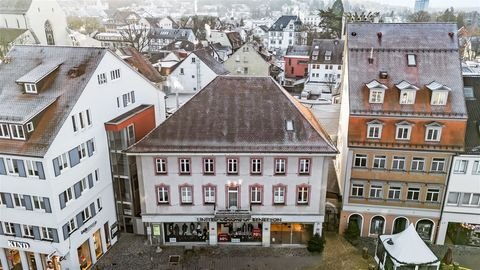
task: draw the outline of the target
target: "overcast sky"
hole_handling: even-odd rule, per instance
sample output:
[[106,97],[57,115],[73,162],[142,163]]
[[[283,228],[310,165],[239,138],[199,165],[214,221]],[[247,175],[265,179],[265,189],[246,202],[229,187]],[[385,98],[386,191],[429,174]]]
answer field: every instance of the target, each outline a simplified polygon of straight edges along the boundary
[[[471,7],[471,8],[476,10],[480,10],[480,1],[478,0],[430,0],[429,3],[429,7],[434,8],[446,8],[451,6],[460,8],[463,7]],[[415,2],[415,0],[373,0],[371,1],[380,2],[384,4],[387,4],[399,6],[413,7]],[[354,2],[361,2],[361,0],[357,0]]]

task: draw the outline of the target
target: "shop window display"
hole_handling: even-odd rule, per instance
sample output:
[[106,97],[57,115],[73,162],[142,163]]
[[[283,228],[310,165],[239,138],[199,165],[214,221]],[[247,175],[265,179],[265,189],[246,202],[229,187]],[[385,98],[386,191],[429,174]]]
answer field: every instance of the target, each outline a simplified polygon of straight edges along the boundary
[[103,255],[102,244],[100,230],[97,230],[94,235],[94,245],[96,257],[97,259],[101,257]]
[[22,269],[22,265],[20,257],[19,251],[15,249],[8,249],[7,253],[6,251],[7,258],[9,265],[9,269]]
[[270,228],[271,232],[271,244],[306,244],[310,240],[313,235],[313,224],[289,223],[272,223]]
[[203,242],[208,240],[208,223],[193,222],[189,223],[185,222],[181,223],[164,223],[165,237],[165,242]]
[[80,270],[84,270],[89,268],[92,264],[90,249],[89,245],[89,241],[87,240],[79,247],[77,249],[78,258],[79,262]]
[[229,223],[218,223],[217,227],[218,235],[218,242],[230,242],[234,243],[243,242],[262,242],[262,224],[253,222],[254,223],[231,222]]

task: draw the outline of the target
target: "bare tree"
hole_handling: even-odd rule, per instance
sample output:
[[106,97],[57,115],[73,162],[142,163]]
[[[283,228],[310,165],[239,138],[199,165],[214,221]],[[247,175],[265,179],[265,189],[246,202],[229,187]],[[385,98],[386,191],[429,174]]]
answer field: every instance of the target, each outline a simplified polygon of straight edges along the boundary
[[152,38],[151,32],[150,28],[143,25],[129,24],[129,25],[122,27],[119,31],[123,38],[123,41],[127,43],[134,48],[140,52],[144,52],[148,47]]

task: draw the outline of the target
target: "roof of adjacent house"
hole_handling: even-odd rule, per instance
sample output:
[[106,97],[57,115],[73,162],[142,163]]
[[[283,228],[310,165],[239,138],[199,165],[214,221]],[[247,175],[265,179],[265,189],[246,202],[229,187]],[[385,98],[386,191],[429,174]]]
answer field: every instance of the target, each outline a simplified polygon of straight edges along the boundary
[[[465,119],[466,113],[458,45],[456,33],[456,24],[448,23],[419,23],[399,24],[391,23],[387,24],[377,23],[349,23],[346,30],[348,59],[350,114],[380,115],[402,115],[406,114],[427,117],[438,116]],[[416,93],[415,104],[409,105],[398,104],[400,92],[396,85],[404,81],[420,89]],[[431,88],[441,85],[450,88],[447,105],[443,106],[431,105],[431,90],[427,86]],[[383,104],[369,103],[369,89],[366,85],[375,80],[386,87]],[[414,54],[416,66],[408,66],[408,54]],[[388,77],[385,79],[380,78],[380,71]],[[369,63],[369,57],[373,58],[373,63]]]
[[240,48],[243,42],[239,32],[227,32],[226,35],[229,40],[233,50]]
[[165,50],[170,50],[170,51],[183,49],[184,50],[190,52],[194,50],[199,47],[201,47],[201,43],[200,42],[198,46],[194,44],[194,43],[187,40],[175,40],[170,43],[162,48],[160,49]]
[[269,28],[267,25],[260,25],[259,28],[265,32],[268,32]]
[[308,56],[310,52],[310,46],[306,45],[291,45],[289,46],[288,47],[285,56]]
[[192,29],[168,29],[156,28],[152,28],[151,33],[151,37],[157,39],[165,39],[184,40],[188,40],[188,37],[193,34],[193,33]]
[[[333,64],[342,65],[343,61],[344,40],[328,39],[314,39],[311,46],[310,61],[311,63],[320,64]],[[325,55],[330,55],[330,60],[326,60]]]
[[[1,122],[26,121],[41,112],[40,117],[30,138],[26,141],[14,140],[0,140],[0,153],[5,154],[20,155],[41,157],[45,154],[67,117],[107,50],[103,48],[65,47],[59,46],[30,46],[22,45],[13,47],[8,54],[11,62],[0,64],[0,114]],[[48,66],[61,63],[53,73],[54,78],[40,89],[38,94],[25,94],[23,86],[16,83],[17,79],[40,66]],[[74,67],[78,68],[80,75],[73,78],[68,74]]]
[[152,64],[147,61],[142,54],[139,53],[135,48],[131,47],[122,47],[117,49],[124,55],[130,56],[129,58],[123,59],[132,66],[136,68],[138,72],[153,82],[158,82],[163,81],[163,77],[158,71],[158,70],[153,67]]
[[[251,152],[302,153],[329,154],[335,154],[337,150],[311,112],[297,101],[277,83],[270,77],[219,76],[197,93],[170,117],[143,139],[130,148],[127,152],[134,153],[164,153],[207,152],[228,153]],[[286,121],[293,121],[293,131],[286,130]]]
[[27,12],[30,7],[32,0],[1,0],[0,3],[0,14],[23,14]]
[[302,23],[299,17],[298,16],[288,15],[283,15],[267,30],[270,31],[283,31],[292,20],[294,20],[296,25],[301,25]]
[[465,135],[465,152],[480,155],[480,77],[475,77],[464,77],[464,87],[473,87],[473,98],[469,97],[465,98],[468,114],[467,128]]
[[194,54],[204,63],[214,72],[218,75],[225,75],[229,73],[229,71],[220,63],[211,55],[209,53],[205,48],[191,52]]
[[8,44],[14,41],[23,34],[28,31],[30,31],[28,29],[24,29],[8,28],[0,28],[0,32],[1,42],[7,44]]

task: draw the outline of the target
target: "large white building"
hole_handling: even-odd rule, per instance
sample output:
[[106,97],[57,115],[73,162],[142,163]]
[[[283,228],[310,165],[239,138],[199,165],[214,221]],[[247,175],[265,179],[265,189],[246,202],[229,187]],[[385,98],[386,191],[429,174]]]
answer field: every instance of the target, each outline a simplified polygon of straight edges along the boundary
[[115,207],[106,130],[104,124],[144,104],[155,105],[156,125],[165,118],[163,104],[165,95],[113,53],[105,49],[93,48],[46,46],[17,46],[11,49],[5,62],[0,65],[0,224],[0,262],[3,269],[47,269],[47,262],[52,261],[55,269],[89,269],[117,240],[118,228]]
[[306,45],[307,33],[301,31],[302,22],[298,16],[292,16],[284,15],[279,18],[268,30],[268,50],[272,51],[276,50],[285,51],[289,46],[296,45]]
[[270,77],[227,76],[218,77],[195,95],[175,113],[147,136],[128,150],[128,154],[136,156],[140,188],[142,220],[147,228],[148,237],[153,244],[191,243],[215,245],[220,244],[247,244],[269,246],[273,244],[306,244],[314,233],[321,234],[325,213],[328,166],[336,152],[336,148],[313,115]]

